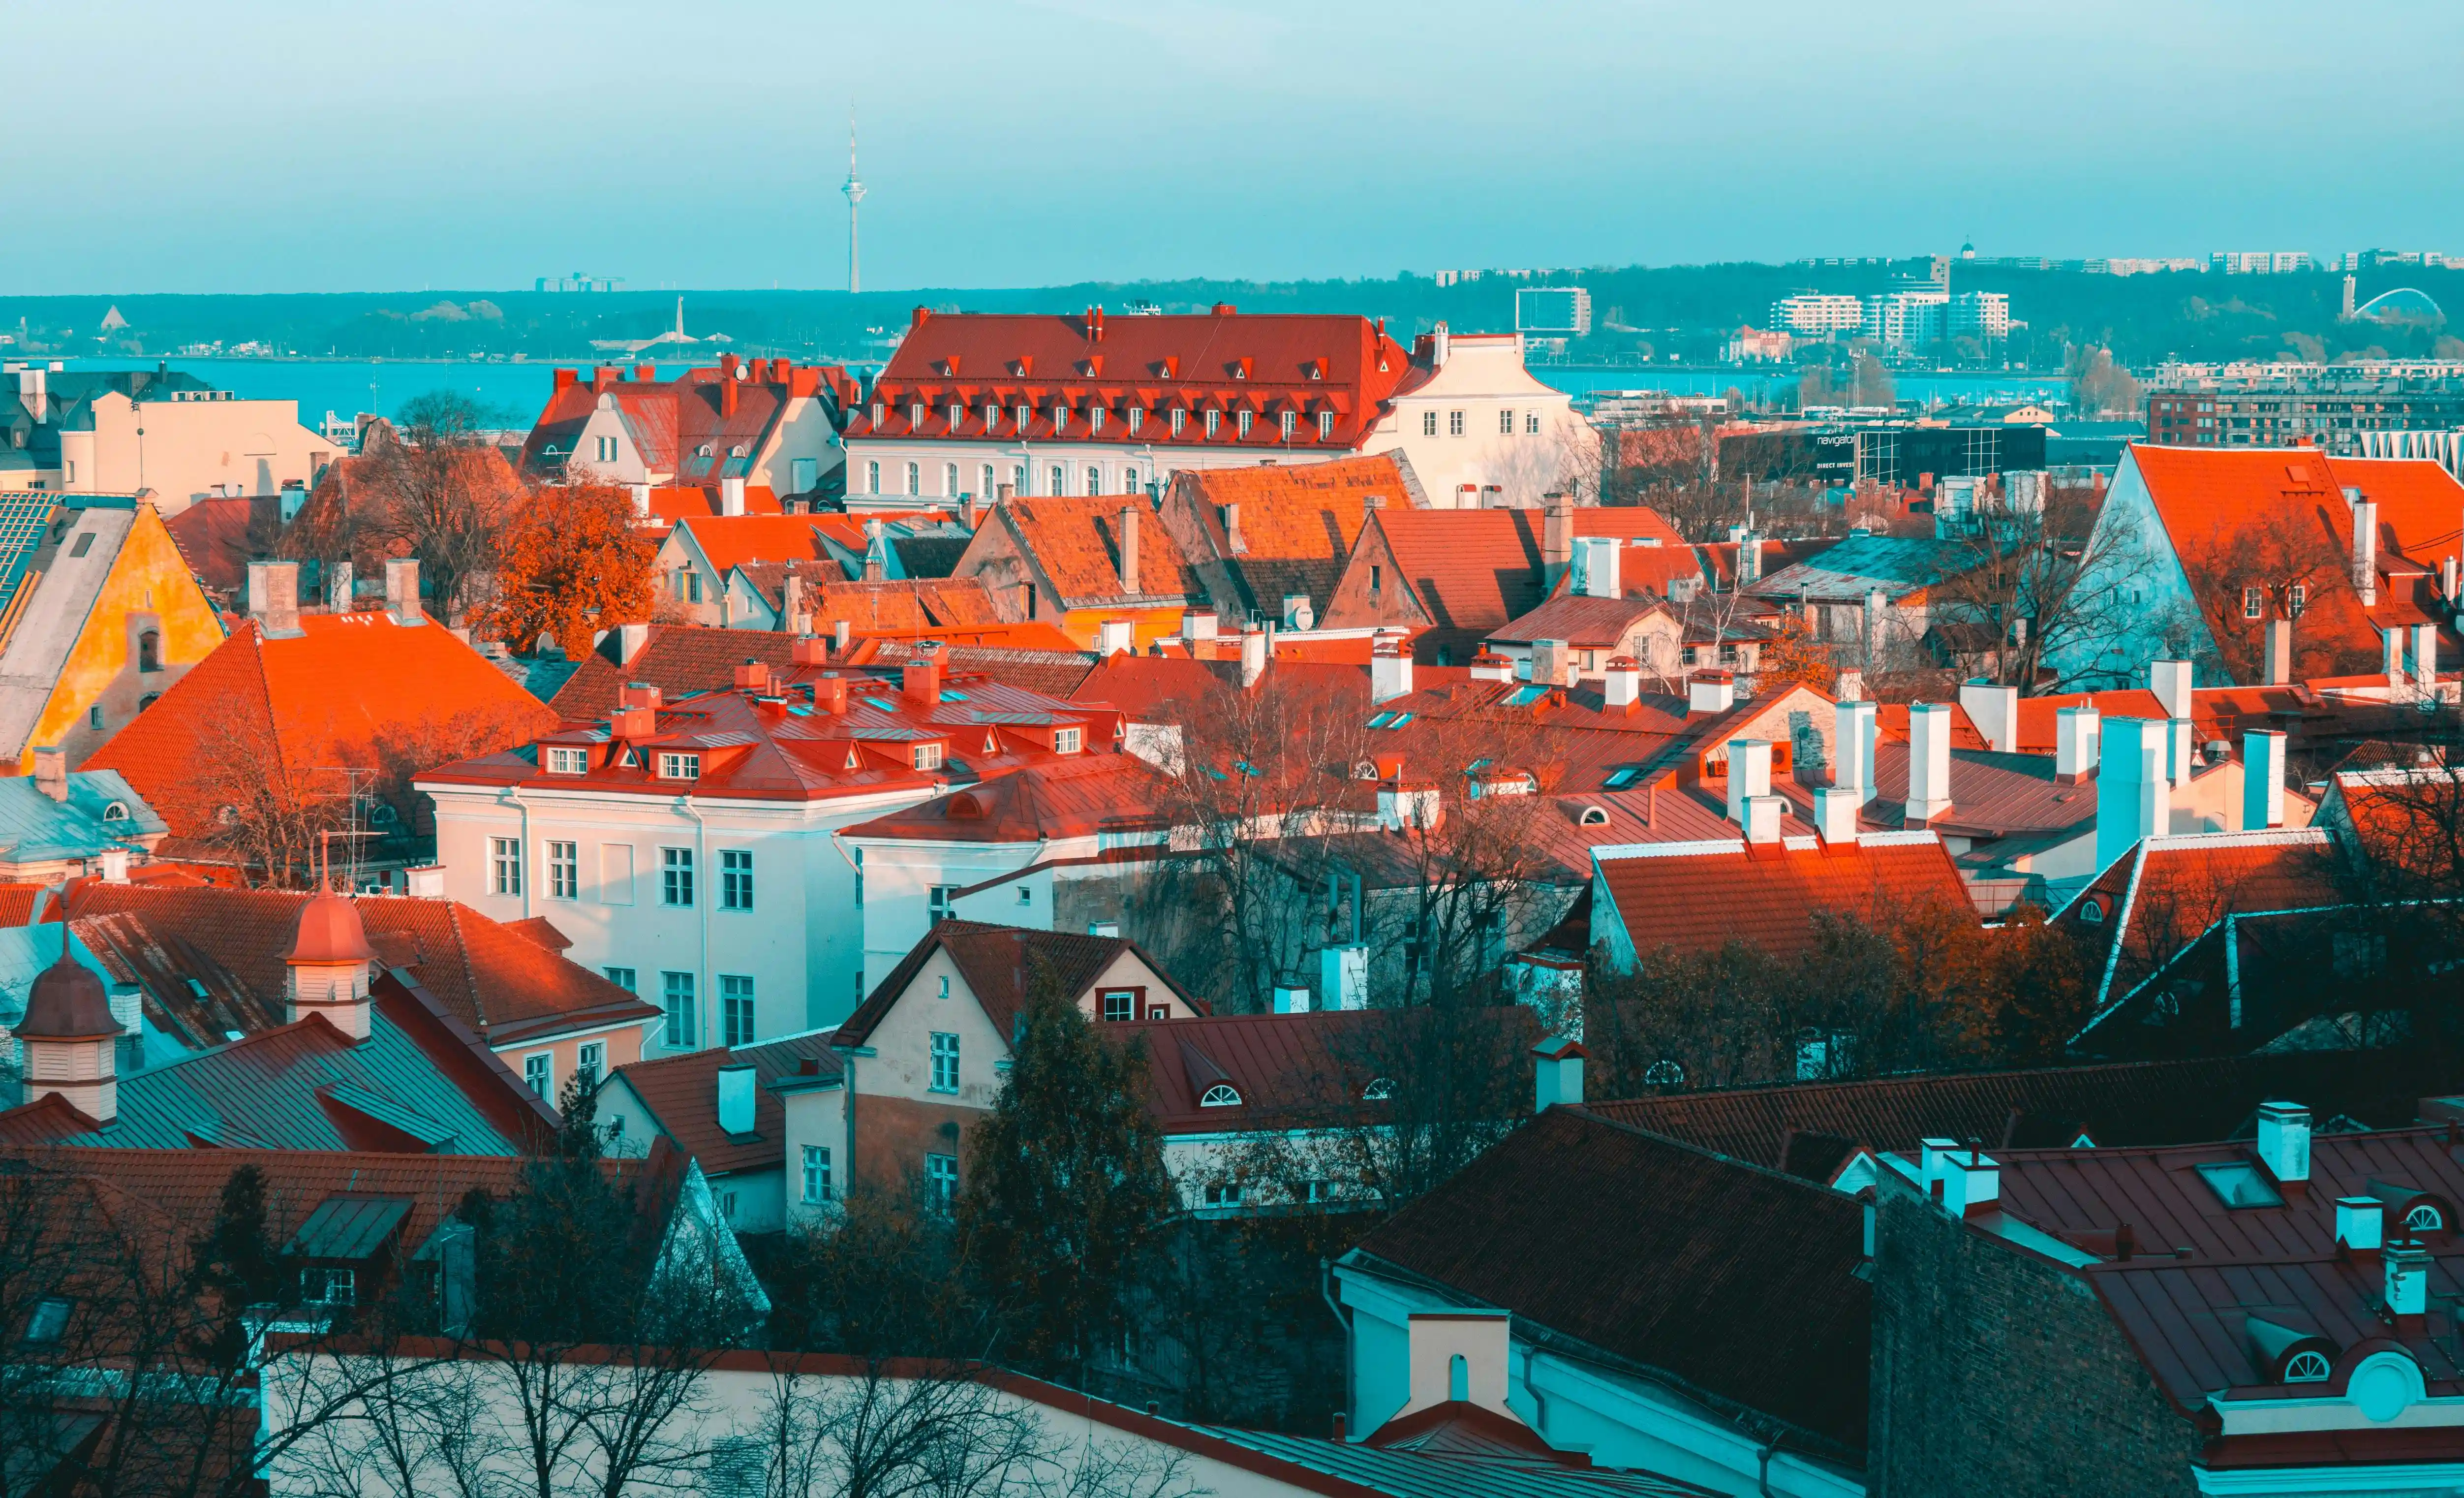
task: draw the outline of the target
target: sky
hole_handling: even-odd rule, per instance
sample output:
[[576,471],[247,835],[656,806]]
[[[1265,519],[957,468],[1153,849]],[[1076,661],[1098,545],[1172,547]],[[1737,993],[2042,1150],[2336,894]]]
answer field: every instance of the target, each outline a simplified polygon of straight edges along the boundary
[[1376,276],[1451,267],[1565,267],[1951,252],[2064,255],[2201,254],[2219,249],[2428,248],[2464,254],[2464,90],[2454,83],[2464,5],[2391,0],[2340,7],[2304,0],[939,0],[936,4],[589,1],[54,5],[9,0],[11,232],[0,237],[0,291],[20,294],[500,289],[576,270],[651,289],[847,285],[846,121],[859,121],[865,288],[997,287],[1189,276],[1270,279]]

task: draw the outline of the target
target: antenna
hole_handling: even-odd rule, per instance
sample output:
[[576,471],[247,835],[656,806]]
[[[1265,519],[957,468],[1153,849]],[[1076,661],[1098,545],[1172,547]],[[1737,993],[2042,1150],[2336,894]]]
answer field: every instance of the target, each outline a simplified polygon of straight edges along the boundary
[[848,288],[851,295],[860,291],[858,224],[858,207],[868,191],[857,173],[855,114],[851,105],[849,119],[849,173],[841,190],[847,199],[849,211]]

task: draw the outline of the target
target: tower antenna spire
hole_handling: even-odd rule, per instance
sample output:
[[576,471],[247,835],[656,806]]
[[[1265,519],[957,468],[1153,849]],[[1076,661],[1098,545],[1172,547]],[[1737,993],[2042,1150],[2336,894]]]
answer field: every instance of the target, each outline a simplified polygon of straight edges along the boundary
[[857,174],[855,112],[851,106],[849,120],[849,171],[841,190],[847,199],[849,211],[848,274],[848,290],[852,295],[860,290],[858,222],[858,208],[868,190]]

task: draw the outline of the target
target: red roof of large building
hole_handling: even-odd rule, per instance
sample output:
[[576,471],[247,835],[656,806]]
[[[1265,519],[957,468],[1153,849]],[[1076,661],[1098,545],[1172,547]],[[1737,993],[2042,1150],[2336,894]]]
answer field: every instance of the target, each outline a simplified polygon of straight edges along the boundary
[[[1364,317],[1319,314],[1241,315],[1222,305],[1203,315],[1107,317],[1095,308],[1081,316],[915,313],[913,324],[847,430],[847,438],[917,438],[1003,443],[1110,436],[1167,450],[1200,448],[1297,455],[1339,452],[1359,447],[1410,366],[1410,353]],[[1101,411],[1106,429],[1093,431],[1089,415]],[[1021,406],[1030,410],[1024,431],[1016,419]],[[1176,432],[1171,412],[1187,412]],[[1287,438],[1281,417],[1296,417]],[[1239,419],[1244,411],[1252,418],[1244,434]],[[1331,420],[1321,437],[1320,413]]]
[[1973,907],[1947,850],[1932,833],[1867,834],[1853,844],[1796,839],[1775,844],[1664,845],[1599,851],[1597,868],[1614,908],[1594,911],[1593,921],[1621,920],[1634,952],[1644,957],[1666,948],[1683,956],[1714,953],[1734,939],[1783,958],[1808,951],[1818,937],[1813,916],[1827,912],[1872,920],[1930,902],[1971,914]]
[[1094,835],[1107,830],[1151,830],[1164,826],[1161,807],[1168,786],[1163,775],[1144,760],[1126,753],[1080,756],[1026,768],[842,829],[847,838],[908,838],[952,842],[1032,842]]

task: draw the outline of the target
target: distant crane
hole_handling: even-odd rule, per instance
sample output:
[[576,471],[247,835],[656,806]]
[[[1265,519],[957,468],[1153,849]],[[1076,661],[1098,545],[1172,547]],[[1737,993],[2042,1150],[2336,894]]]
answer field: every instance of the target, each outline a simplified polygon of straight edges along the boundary
[[847,199],[849,210],[848,287],[850,294],[860,292],[858,225],[858,208],[868,190],[857,174],[856,156],[856,129],[854,113],[851,108],[849,126],[849,172],[841,190]]

